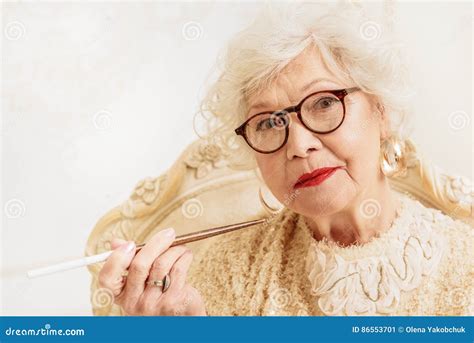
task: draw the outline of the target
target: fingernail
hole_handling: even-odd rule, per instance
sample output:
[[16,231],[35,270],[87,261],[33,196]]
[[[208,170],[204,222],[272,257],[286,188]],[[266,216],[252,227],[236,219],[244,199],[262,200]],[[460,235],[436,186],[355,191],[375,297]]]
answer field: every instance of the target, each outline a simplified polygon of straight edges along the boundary
[[130,253],[135,247],[135,243],[132,241],[129,242],[120,246],[120,249],[126,253]]
[[169,228],[165,230],[163,230],[163,235],[166,237],[174,237],[175,235],[175,230],[173,228]]

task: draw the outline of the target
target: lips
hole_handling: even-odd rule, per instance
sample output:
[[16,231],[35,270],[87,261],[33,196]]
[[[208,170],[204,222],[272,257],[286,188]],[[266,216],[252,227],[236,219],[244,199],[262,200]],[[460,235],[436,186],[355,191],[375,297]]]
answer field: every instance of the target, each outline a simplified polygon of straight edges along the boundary
[[336,170],[341,167],[326,167],[320,168],[315,170],[310,173],[303,174],[297,181],[294,186],[294,189],[312,186],[320,184],[333,174]]

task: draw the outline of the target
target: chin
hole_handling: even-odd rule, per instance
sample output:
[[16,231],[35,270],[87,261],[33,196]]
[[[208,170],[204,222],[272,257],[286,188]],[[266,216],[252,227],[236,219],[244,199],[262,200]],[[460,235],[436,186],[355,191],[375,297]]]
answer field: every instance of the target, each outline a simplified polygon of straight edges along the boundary
[[347,207],[353,197],[353,189],[349,190],[344,187],[340,187],[336,189],[333,187],[324,190],[317,187],[311,187],[299,189],[298,195],[289,207],[294,211],[303,215],[312,217],[323,216],[327,216],[341,211]]

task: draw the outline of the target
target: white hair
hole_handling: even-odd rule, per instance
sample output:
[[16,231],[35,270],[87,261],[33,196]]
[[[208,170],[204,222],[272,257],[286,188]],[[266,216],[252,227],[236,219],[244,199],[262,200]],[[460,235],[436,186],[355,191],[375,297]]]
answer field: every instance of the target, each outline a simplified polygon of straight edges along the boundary
[[247,100],[249,96],[257,94],[268,86],[286,66],[310,45],[314,44],[321,54],[323,60],[330,71],[348,84],[356,85],[366,93],[374,96],[383,106],[390,119],[391,130],[399,136],[405,136],[406,115],[409,110],[409,73],[401,51],[402,45],[395,41],[392,23],[385,18],[391,19],[391,7],[383,6],[385,19],[372,19],[362,5],[348,2],[336,3],[309,3],[266,5],[248,27],[238,33],[229,43],[222,59],[223,65],[217,66],[219,75],[208,91],[201,104],[200,113],[208,119],[208,132],[205,138],[218,144],[229,152],[231,167],[238,169],[247,169],[256,167],[253,152],[242,139],[236,137],[234,131],[246,118],[248,109]]

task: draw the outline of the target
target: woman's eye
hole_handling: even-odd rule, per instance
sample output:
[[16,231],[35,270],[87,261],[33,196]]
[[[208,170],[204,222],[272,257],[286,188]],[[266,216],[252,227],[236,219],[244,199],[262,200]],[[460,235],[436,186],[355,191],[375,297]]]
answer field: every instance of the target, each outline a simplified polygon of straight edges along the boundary
[[328,97],[318,100],[314,105],[314,107],[317,109],[325,109],[330,107],[340,100],[334,98]]
[[273,120],[270,118],[263,120],[258,122],[257,127],[257,131],[259,131],[273,128],[274,127]]

